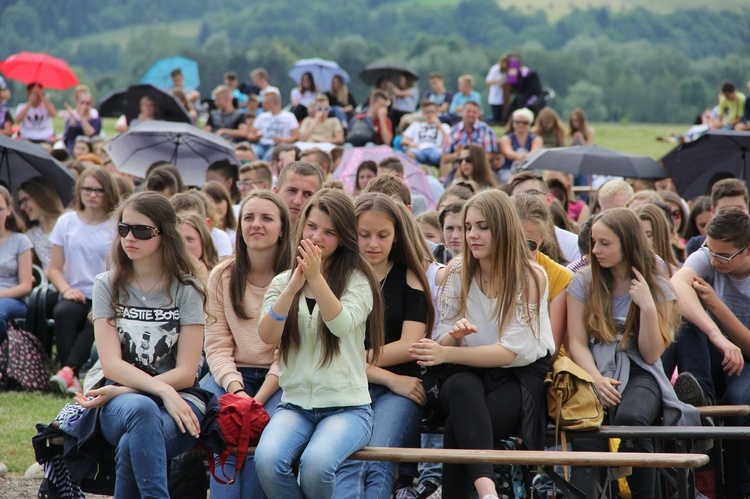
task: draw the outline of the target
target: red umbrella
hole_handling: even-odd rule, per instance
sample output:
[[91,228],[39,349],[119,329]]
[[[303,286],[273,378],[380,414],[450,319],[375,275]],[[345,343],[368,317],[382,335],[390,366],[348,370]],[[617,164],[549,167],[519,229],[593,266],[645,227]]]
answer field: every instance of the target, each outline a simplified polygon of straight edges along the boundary
[[64,90],[76,85],[80,82],[65,61],[43,53],[21,52],[8,57],[0,63],[0,71],[8,78],[26,83],[39,83],[46,88]]

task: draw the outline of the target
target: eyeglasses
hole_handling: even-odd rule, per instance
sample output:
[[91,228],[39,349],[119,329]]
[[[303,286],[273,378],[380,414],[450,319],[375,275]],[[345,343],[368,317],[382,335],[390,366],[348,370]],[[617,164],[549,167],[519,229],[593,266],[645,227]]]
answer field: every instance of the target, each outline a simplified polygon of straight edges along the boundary
[[78,102],[79,104],[88,105],[92,105],[92,102],[90,101],[85,101],[83,100]]
[[708,248],[707,243],[707,239],[700,247],[705,249],[710,257],[711,258],[715,259],[719,262],[724,264],[728,264],[748,247],[748,245],[746,245],[741,248],[729,257],[718,255],[714,253]]
[[261,183],[260,182],[252,181],[240,181],[239,183],[238,181],[238,186],[241,187],[246,188],[250,188],[257,183]]
[[121,238],[127,237],[128,233],[132,232],[134,238],[140,240],[148,240],[161,234],[161,229],[147,225],[132,225],[122,222],[118,222],[118,233]]
[[102,188],[95,188],[83,186],[80,190],[86,195],[93,195],[97,197],[101,197],[105,195],[105,190]]
[[532,251],[533,252],[537,250],[539,246],[539,243],[536,241],[531,239],[527,239],[526,241],[528,246],[531,252]]
[[512,122],[513,124],[524,125],[529,125],[530,123],[529,121],[517,120],[513,120]]
[[470,164],[472,163],[472,159],[470,157],[466,157],[464,158],[460,158],[456,159],[454,163],[455,165],[459,165],[465,162]]

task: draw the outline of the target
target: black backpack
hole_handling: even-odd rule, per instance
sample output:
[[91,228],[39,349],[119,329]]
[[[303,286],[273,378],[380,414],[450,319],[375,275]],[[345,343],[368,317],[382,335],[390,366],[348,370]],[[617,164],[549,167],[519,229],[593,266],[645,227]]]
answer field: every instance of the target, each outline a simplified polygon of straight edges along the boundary
[[376,143],[376,135],[374,126],[370,118],[354,118],[349,125],[346,141],[356,147],[364,146],[368,143]]

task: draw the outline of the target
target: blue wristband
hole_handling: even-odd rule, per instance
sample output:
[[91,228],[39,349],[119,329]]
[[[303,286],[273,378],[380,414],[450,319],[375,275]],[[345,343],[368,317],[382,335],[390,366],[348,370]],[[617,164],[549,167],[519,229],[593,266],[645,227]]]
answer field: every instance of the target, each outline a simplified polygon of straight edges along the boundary
[[272,305],[269,310],[269,312],[272,318],[277,321],[284,321],[288,318],[288,314],[287,316],[277,316],[273,309],[273,305]]

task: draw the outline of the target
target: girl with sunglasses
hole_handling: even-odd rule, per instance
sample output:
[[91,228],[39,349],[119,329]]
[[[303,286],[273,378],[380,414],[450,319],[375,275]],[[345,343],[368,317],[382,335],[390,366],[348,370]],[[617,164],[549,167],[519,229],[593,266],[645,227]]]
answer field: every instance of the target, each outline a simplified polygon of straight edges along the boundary
[[[365,336],[367,327],[372,352],[369,361],[377,364],[383,341],[383,305],[377,277],[359,250],[355,212],[351,199],[343,191],[323,188],[308,201],[299,217],[295,239],[292,269],[275,277],[265,295],[257,333],[266,345],[279,345],[280,385],[283,391],[282,401],[262,435],[255,454],[256,471],[266,494],[273,498],[333,498],[336,472],[349,455],[367,445],[372,433],[373,416],[366,372]],[[300,477],[298,482],[293,466],[299,458]]]
[[81,390],[77,372],[89,358],[94,341],[94,329],[87,317],[90,311],[95,276],[105,271],[115,233],[114,223],[109,216],[119,202],[119,190],[113,177],[105,168],[91,167],[83,172],[77,182],[73,205],[76,210],[65,213],[59,218],[50,235],[52,254],[47,276],[60,293],[60,301],[54,306],[55,338],[59,363],[63,366],[50,381],[53,388],[62,393],[73,394]]
[[[264,294],[275,276],[288,269],[291,257],[291,222],[287,206],[280,197],[270,191],[260,190],[249,193],[241,205],[241,224],[235,247],[235,255],[223,262],[211,273],[208,286],[208,308],[216,320],[206,327],[205,354],[211,373],[200,383],[205,389],[219,396],[229,392],[244,397],[252,397],[263,406],[269,414],[273,414],[281,398],[278,367],[274,359],[275,346],[263,343],[258,334],[258,323]],[[216,499],[237,498],[266,498],[257,477],[253,458],[248,455],[233,485],[223,485],[211,477],[211,497]],[[235,474],[236,456],[229,456],[222,469],[224,474],[230,478]]]
[[535,196],[523,193],[512,196],[528,246],[534,259],[545,271],[549,279],[549,312],[550,320],[557,351],[563,344],[567,327],[566,317],[567,313],[566,296],[565,291],[572,277],[572,273],[563,266],[556,262],[555,255],[559,256],[560,249],[552,227],[550,211],[545,204]]
[[93,294],[93,319],[98,351],[107,383],[99,388],[76,394],[76,401],[86,409],[95,409],[101,437],[116,448],[115,498],[150,497],[169,497],[167,486],[167,461],[191,448],[206,428],[204,415],[216,402],[212,395],[197,386],[197,376],[203,344],[203,331],[206,320],[205,304],[206,298],[203,287],[195,277],[195,268],[179,229],[176,214],[168,200],[157,193],[143,192],[128,199],[117,211],[117,237],[111,252],[112,268],[96,277]]
[[[546,423],[546,406],[543,379],[551,367],[550,357],[555,347],[548,311],[548,281],[544,270],[534,262],[512,201],[506,194],[497,190],[487,190],[474,195],[467,203],[461,215],[465,232],[461,256],[449,264],[441,299],[441,318],[434,341],[426,338],[413,344],[410,353],[420,366],[449,365],[439,378],[438,385],[440,403],[446,415],[444,441],[444,448],[491,449],[501,441],[518,435],[528,449],[543,449]],[[492,464],[470,465],[446,463],[443,468],[443,498],[470,498],[473,488],[481,499],[498,499]]]
[[446,185],[452,185],[458,182],[473,181],[477,184],[478,189],[485,189],[494,187],[498,185],[497,181],[491,169],[485,153],[481,146],[473,144],[462,148],[457,157],[454,170],[446,178]]
[[[591,226],[590,267],[575,274],[568,288],[568,342],[570,357],[594,378],[597,391],[607,411],[608,424],[632,426],[651,425],[663,418],[664,425],[701,425],[697,410],[680,402],[663,370],[661,356],[667,346],[673,341],[677,321],[676,296],[664,273],[656,269],[655,259],[637,215],[629,208],[613,208],[598,215]],[[634,498],[655,498],[656,471],[652,468],[635,468],[627,480]],[[600,451],[606,450],[608,442],[582,438],[573,441],[573,450]],[[653,452],[653,446],[650,440],[626,441],[621,442],[620,451],[639,452]],[[590,485],[590,479],[583,469],[573,467],[571,482],[582,490]]]

